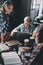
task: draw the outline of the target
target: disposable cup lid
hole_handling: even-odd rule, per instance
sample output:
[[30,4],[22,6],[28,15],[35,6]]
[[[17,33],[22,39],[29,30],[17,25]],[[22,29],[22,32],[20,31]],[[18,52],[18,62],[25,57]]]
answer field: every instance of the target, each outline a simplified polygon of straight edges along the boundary
[[24,42],[29,42],[29,39],[24,39]]

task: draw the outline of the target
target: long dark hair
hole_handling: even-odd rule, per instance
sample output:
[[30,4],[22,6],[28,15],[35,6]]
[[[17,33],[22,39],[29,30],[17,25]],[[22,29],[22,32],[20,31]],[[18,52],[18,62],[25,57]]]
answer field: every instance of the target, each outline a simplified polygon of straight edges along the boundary
[[2,6],[4,13],[5,11],[5,7],[8,6],[13,5],[14,6],[13,2],[11,1],[5,1]]
[[43,24],[41,25],[39,25],[37,31],[38,29],[38,34],[39,32],[38,37],[39,43],[43,43]]
[[13,5],[14,6],[12,1],[5,1],[2,6],[3,10],[2,13],[3,11],[3,22],[6,21],[7,23],[6,19],[7,21],[7,16],[11,16],[13,13],[13,12],[9,15],[10,14],[5,14],[6,11],[5,10],[6,5],[7,7],[11,5]]

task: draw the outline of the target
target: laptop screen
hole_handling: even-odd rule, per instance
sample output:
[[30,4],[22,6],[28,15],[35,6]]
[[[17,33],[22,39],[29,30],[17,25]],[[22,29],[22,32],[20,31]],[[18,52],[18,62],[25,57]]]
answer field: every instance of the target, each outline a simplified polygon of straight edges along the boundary
[[24,42],[24,39],[29,39],[31,35],[32,37],[32,34],[30,33],[18,32],[17,31],[16,36],[17,40],[21,42]]

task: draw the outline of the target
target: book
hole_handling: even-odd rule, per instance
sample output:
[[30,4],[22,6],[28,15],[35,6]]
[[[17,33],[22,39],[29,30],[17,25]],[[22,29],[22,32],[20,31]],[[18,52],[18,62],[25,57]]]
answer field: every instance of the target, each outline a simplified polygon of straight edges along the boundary
[[5,65],[9,64],[13,64],[11,65],[16,64],[22,65],[20,64],[22,64],[20,59],[17,53],[12,51],[13,52],[8,52],[2,53],[2,57],[4,61],[4,63]]

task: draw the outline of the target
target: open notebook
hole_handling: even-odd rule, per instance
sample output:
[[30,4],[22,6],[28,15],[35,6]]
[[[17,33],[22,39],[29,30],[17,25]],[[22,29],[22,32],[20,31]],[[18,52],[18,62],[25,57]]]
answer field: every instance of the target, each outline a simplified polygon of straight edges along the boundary
[[4,61],[4,64],[7,65],[22,65],[21,61],[17,53],[15,52],[4,52],[6,53],[2,53],[2,57]]

